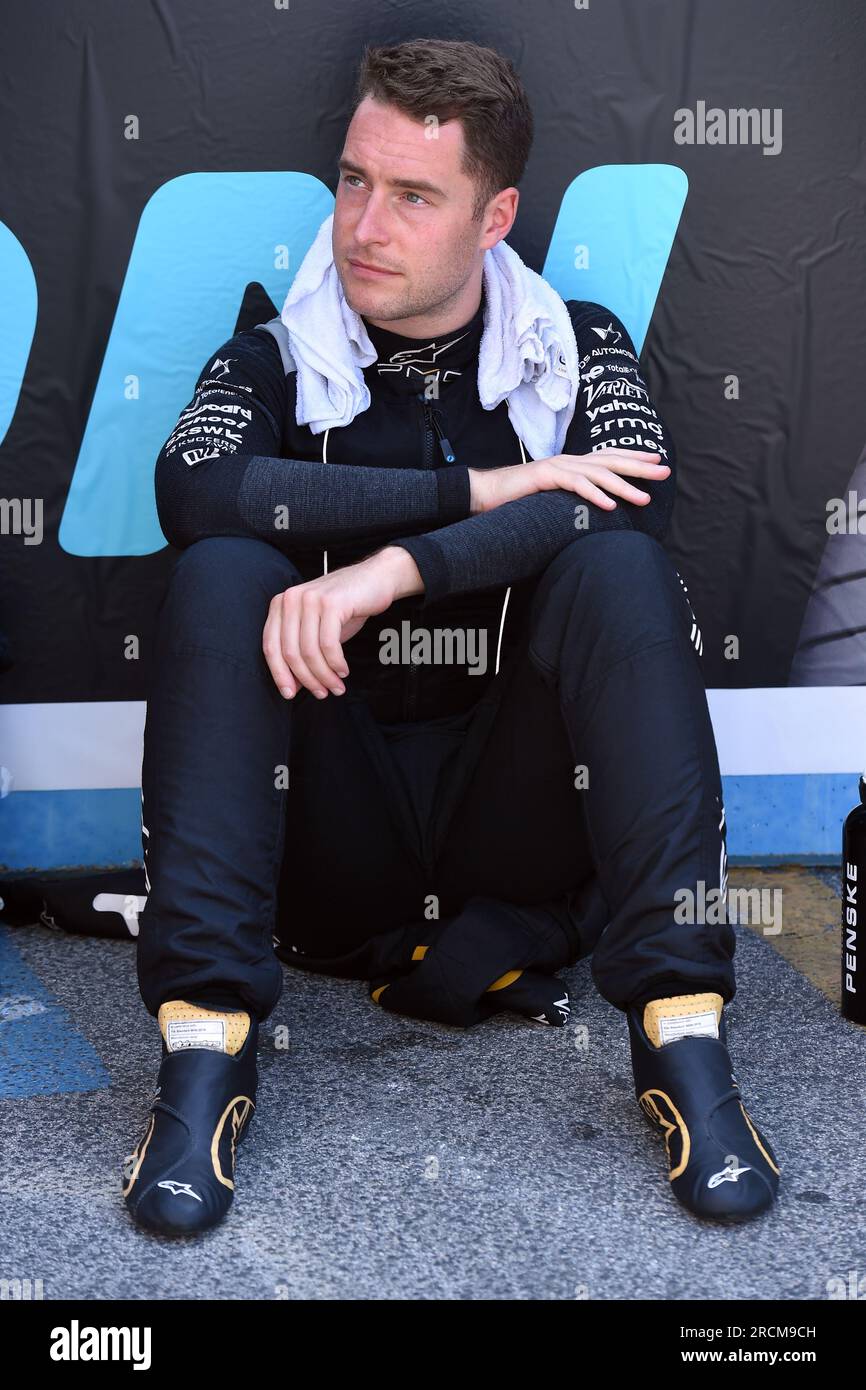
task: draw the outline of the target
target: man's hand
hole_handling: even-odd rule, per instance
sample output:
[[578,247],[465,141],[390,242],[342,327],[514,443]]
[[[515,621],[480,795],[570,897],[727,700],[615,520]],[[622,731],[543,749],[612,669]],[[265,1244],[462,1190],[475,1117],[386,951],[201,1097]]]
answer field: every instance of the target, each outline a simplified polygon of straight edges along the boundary
[[304,583],[295,585],[273,596],[262,636],[262,649],[275,682],[285,698],[292,698],[303,685],[319,698],[325,698],[329,690],[335,694],[346,693],[341,678],[349,674],[341,644],[356,634],[369,616],[382,612],[399,598],[424,591],[417,565],[407,551],[398,546],[387,547],[357,563]]
[[661,456],[656,452],[611,448],[580,455],[562,454],[539,460],[488,470],[469,469],[470,485],[470,514],[489,511],[507,502],[541,491],[559,489],[575,492],[609,510],[617,503],[602,490],[602,485],[611,492],[639,505],[647,505],[651,500],[650,494],[639,490],[618,475],[624,474],[660,480],[670,472],[669,465],[653,462]]

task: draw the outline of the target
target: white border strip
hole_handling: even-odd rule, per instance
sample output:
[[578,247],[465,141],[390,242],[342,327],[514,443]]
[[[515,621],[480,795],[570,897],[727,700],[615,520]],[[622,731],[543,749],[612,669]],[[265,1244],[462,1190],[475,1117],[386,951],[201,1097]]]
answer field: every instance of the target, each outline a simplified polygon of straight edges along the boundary
[[12,776],[9,792],[85,789],[111,789],[140,787],[146,701],[108,701],[96,702],[9,704],[0,706],[0,762]]
[[[723,775],[846,773],[866,769],[866,687],[823,687],[715,689],[706,691]],[[140,788],[145,701],[91,702],[0,705],[0,764],[12,774],[2,778],[10,791]]]
[[722,775],[834,774],[866,770],[866,686],[816,686],[772,688],[711,689],[707,693]]

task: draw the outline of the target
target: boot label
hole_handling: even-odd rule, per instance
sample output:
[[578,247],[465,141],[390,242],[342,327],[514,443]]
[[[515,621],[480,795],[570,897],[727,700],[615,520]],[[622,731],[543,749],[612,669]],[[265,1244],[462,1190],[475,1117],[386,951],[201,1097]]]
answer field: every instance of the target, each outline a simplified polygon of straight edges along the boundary
[[663,1045],[689,1035],[709,1036],[717,1039],[719,1035],[715,1008],[701,1013],[671,1017],[662,1016],[659,1021],[661,1043]]
[[204,1047],[225,1052],[226,1038],[226,1020],[213,1018],[201,1018],[184,1020],[169,1020],[167,1026],[167,1046],[170,1052],[192,1047]]

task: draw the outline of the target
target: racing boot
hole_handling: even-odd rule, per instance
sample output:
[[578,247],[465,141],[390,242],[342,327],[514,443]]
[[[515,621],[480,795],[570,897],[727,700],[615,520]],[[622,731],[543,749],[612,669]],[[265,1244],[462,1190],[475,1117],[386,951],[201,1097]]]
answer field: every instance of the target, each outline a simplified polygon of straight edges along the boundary
[[636,1097],[647,1118],[664,1132],[672,1189],[679,1202],[696,1215],[732,1222],[749,1220],[766,1210],[776,1197],[780,1172],[771,1146],[751,1120],[743,1104],[728,1051],[722,996],[714,992],[655,999],[642,1009],[632,1005],[627,1012]]
[[180,1000],[164,1001],[157,1013],[162,1036],[162,1059],[146,1131],[136,1150],[124,1161],[122,1193],[133,1219],[146,1228],[165,1234],[191,1234],[214,1226],[226,1215],[234,1195],[235,1149],[249,1126],[256,1098],[258,1020],[241,1009],[213,1008]]

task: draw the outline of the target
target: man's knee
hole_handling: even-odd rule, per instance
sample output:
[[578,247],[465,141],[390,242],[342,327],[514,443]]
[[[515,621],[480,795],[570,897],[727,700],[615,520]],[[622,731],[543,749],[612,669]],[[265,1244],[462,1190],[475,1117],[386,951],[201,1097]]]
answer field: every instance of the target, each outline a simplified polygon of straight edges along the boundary
[[164,600],[165,615],[160,621],[169,623],[174,634],[186,638],[195,633],[201,639],[206,630],[212,638],[221,637],[215,644],[220,650],[235,641],[234,628],[238,629],[238,636],[251,628],[251,617],[264,623],[272,597],[302,580],[295,562],[257,537],[206,537],[184,549],[176,562]]
[[205,537],[183,550],[171,575],[170,588],[179,595],[181,603],[188,606],[201,605],[207,610],[219,612],[226,607],[268,598],[303,580],[298,568],[291,559],[266,542],[252,536]]
[[532,632],[531,650],[538,661],[559,670],[565,651],[603,649],[609,661],[688,632],[692,617],[671,560],[659,541],[646,533],[624,530],[594,533],[574,540],[558,555],[544,573],[534,595],[531,618]]
[[579,597],[581,606],[589,605],[595,609],[607,604],[635,603],[643,593],[654,594],[670,585],[675,576],[670,557],[656,538],[643,532],[623,529],[595,532],[572,540],[546,568],[537,587],[534,604],[534,618],[538,618],[542,609],[553,603],[559,605]]
[[547,571],[555,578],[564,573],[590,574],[617,577],[623,574],[635,575],[655,569],[670,559],[659,541],[645,532],[627,529],[615,529],[589,533],[570,541],[549,565]]
[[300,579],[300,573],[292,560],[267,542],[256,537],[236,536],[220,536],[201,539],[184,549],[177,560],[173,574],[195,575],[202,574],[212,581],[219,581],[221,576],[239,581],[249,577],[269,576],[286,577],[286,587]]

